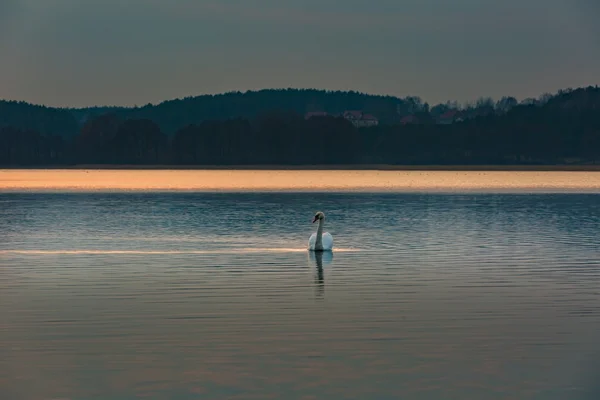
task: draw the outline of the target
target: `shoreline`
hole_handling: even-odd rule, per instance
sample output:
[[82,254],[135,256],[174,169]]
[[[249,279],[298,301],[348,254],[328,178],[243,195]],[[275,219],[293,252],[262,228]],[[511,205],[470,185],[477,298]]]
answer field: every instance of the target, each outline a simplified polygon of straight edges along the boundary
[[174,171],[205,170],[218,170],[233,171],[237,170],[282,171],[493,171],[516,172],[522,171],[541,172],[547,171],[558,172],[562,171],[569,172],[595,172],[600,171],[600,164],[591,164],[583,165],[579,164],[543,165],[415,165],[356,164],[348,165],[114,165],[92,164],[78,164],[80,165],[57,166],[0,166],[0,170],[133,170],[170,170]]

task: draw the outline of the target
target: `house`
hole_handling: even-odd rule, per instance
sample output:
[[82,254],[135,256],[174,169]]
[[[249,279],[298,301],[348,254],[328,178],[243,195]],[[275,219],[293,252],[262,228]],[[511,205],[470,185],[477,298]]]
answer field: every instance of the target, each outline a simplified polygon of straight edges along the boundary
[[374,116],[370,114],[366,114],[361,111],[345,111],[342,116],[347,120],[351,122],[354,126],[358,128],[363,127],[370,127],[379,125],[379,120]]
[[459,122],[461,116],[458,110],[449,110],[437,118],[437,123],[440,124],[451,124],[455,122]]
[[362,126],[369,127],[376,126],[379,124],[379,120],[374,116],[370,114],[363,114],[362,121],[361,119]]

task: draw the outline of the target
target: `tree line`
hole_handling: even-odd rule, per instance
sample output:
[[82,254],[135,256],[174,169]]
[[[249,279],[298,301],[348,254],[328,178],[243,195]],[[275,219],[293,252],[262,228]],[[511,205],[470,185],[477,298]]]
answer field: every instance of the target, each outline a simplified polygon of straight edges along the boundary
[[331,91],[311,89],[266,89],[257,91],[235,92],[213,95],[205,95],[165,101],[155,105],[149,104],[139,107],[102,106],[79,108],[55,108],[14,101],[0,101],[0,127],[7,126],[25,130],[33,130],[45,135],[58,135],[69,138],[77,134],[87,121],[106,114],[113,114],[122,119],[149,119],[156,123],[165,134],[171,135],[181,128],[211,120],[226,120],[239,118],[252,119],[259,115],[278,109],[290,111],[303,115],[312,112],[325,112],[332,115],[340,114],[348,110],[359,110],[376,116],[381,124],[388,125],[398,124],[407,116],[417,116],[424,124],[451,110],[460,110],[462,115],[470,118],[492,113],[501,114],[518,105],[544,105],[553,95],[543,94],[537,99],[526,99],[519,102],[513,97],[504,97],[496,102],[490,98],[483,98],[464,104],[452,101],[431,106],[417,96],[398,97],[374,95],[350,91]]
[[86,164],[175,165],[285,165],[332,164],[529,164],[596,163],[600,161],[600,89],[595,87],[560,92],[542,101],[517,104],[510,99],[504,99],[503,105],[482,101],[473,108],[480,110],[461,121],[446,125],[437,124],[431,116],[433,111],[419,106],[413,112],[421,117],[418,123],[405,124],[394,122],[368,128],[357,128],[342,117],[323,116],[306,119],[303,114],[284,106],[257,115],[217,119],[205,119],[182,126],[171,133],[165,131],[159,123],[149,118],[127,117],[112,109],[86,120],[76,134],[61,135],[49,130],[43,131],[6,125],[0,128],[0,165],[63,165]]

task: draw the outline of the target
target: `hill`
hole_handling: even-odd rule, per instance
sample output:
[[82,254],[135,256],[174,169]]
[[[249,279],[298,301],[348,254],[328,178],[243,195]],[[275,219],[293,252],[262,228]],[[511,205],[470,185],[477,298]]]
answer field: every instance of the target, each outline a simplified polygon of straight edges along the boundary
[[0,127],[11,127],[24,130],[32,130],[45,135],[56,135],[66,137],[71,137],[75,135],[79,132],[80,126],[70,110],[54,108],[30,104],[25,102],[9,101],[0,101]]
[[[353,91],[331,91],[311,89],[267,89],[258,91],[236,92],[212,95],[204,95],[164,101],[156,105],[150,104],[140,107],[103,106],[82,108],[55,108],[14,101],[0,101],[0,126],[10,126],[17,129],[34,130],[42,134],[69,137],[77,133],[87,121],[104,114],[111,113],[123,119],[149,119],[158,124],[162,131],[168,135],[172,135],[180,128],[210,120],[221,120],[237,118],[253,119],[272,111],[290,111],[301,115],[317,112],[338,115],[346,111],[357,111],[374,116],[379,124],[386,125],[398,124],[407,119],[421,123],[426,123],[432,119],[437,120],[450,118],[449,122],[459,119],[470,118],[491,113],[502,114],[520,103],[513,97],[504,97],[496,102],[490,98],[482,98],[473,103],[460,106],[456,101],[432,106],[415,96],[409,96],[404,98],[366,94]],[[542,105],[554,97],[545,93],[538,99],[525,99],[520,104],[525,105]],[[578,91],[567,90],[559,93],[561,95],[568,93],[577,96]]]
[[[461,107],[451,103],[430,107],[416,98],[401,99],[382,96],[370,96],[352,92],[333,92],[302,90],[265,91],[193,97],[137,108],[108,107],[73,110],[55,109],[6,101],[1,108],[18,114],[3,117],[0,129],[0,165],[21,165],[118,164],[145,165],[264,165],[371,164],[436,165],[575,164],[598,163],[600,159],[600,87],[588,87],[564,91],[519,103],[513,98],[504,98],[496,102],[490,99],[481,99],[474,104]],[[339,114],[347,108],[389,115],[378,124],[362,125],[354,118],[355,113]],[[308,117],[311,111],[324,111]]]
[[[103,106],[83,108],[57,109],[20,102],[0,101],[0,126],[10,126],[21,129],[34,129],[42,133],[69,136],[90,119],[108,113],[112,113],[124,119],[149,119],[157,123],[163,132],[170,134],[181,128],[191,124],[198,124],[204,121],[237,118],[251,119],[274,110],[292,111],[302,115],[309,112],[321,111],[331,114],[338,114],[348,110],[358,110],[375,115],[382,124],[398,123],[402,117],[412,112],[425,110],[428,106],[416,97],[399,98],[391,96],[370,95],[352,91],[331,91],[308,89],[266,89],[258,91],[234,92],[212,95],[205,95],[165,101],[155,105],[150,104],[140,107]],[[48,128],[50,115],[54,116],[52,128]]]

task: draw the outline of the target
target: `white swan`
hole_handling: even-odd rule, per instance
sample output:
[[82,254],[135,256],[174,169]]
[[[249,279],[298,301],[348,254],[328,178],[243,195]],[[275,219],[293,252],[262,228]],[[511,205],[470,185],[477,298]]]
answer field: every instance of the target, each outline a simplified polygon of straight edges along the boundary
[[331,251],[333,247],[333,238],[331,234],[327,232],[323,233],[323,225],[325,217],[324,212],[317,212],[314,217],[312,223],[319,222],[318,225],[317,232],[312,234],[309,239],[308,244],[308,249],[311,251]]

